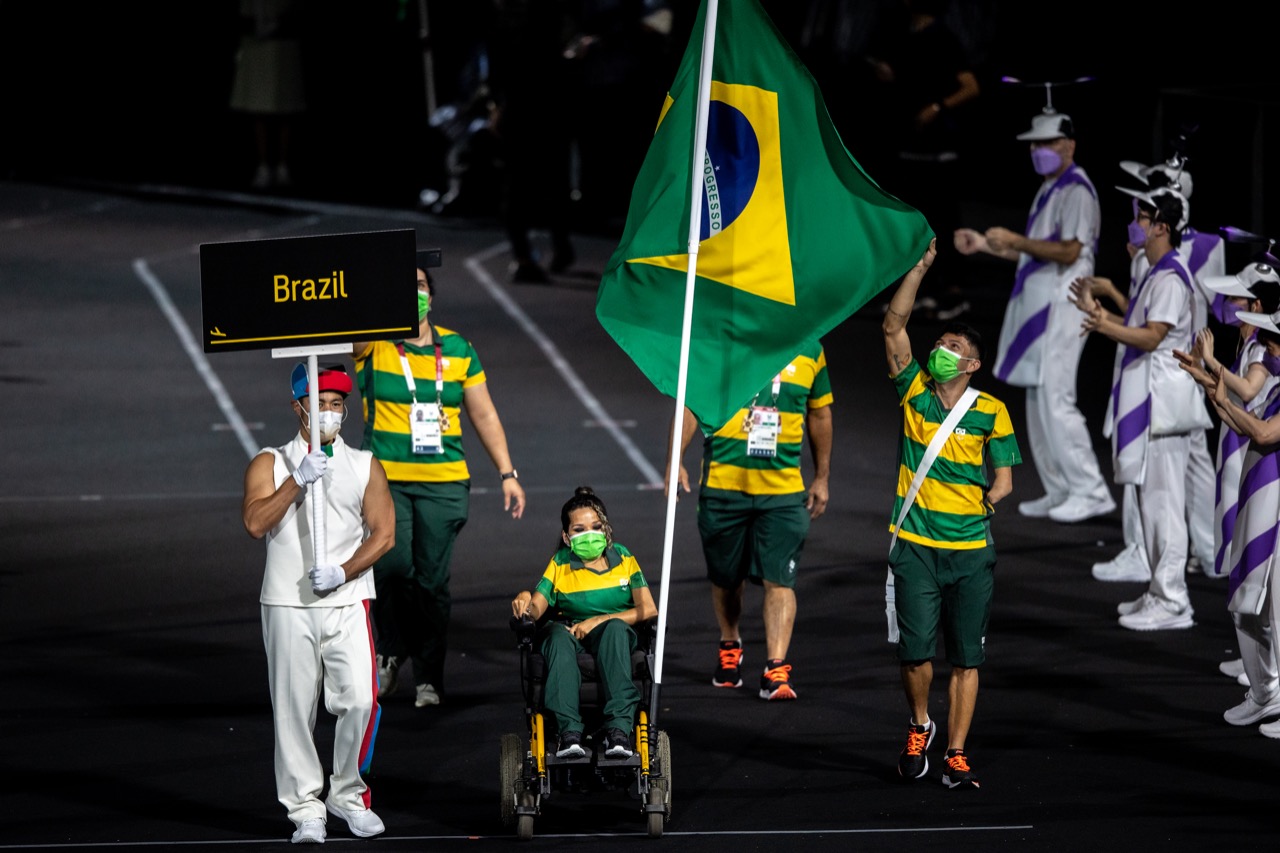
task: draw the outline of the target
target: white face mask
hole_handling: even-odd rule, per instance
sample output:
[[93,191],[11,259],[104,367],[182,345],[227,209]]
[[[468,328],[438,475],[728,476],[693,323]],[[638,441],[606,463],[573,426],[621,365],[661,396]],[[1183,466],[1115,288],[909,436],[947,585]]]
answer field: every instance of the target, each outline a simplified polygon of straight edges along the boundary
[[319,412],[319,432],[322,442],[331,442],[338,436],[346,413],[329,410]]

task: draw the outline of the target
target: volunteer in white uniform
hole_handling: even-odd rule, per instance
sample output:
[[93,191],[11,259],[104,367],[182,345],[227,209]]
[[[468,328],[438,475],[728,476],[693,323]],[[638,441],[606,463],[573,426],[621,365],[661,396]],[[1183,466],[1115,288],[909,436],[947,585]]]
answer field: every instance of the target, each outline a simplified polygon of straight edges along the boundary
[[[1205,432],[1193,431],[1187,475],[1187,518],[1190,543],[1191,565],[1207,571],[1214,558],[1213,507],[1215,503],[1215,471]],[[1206,286],[1207,279],[1223,277],[1225,272],[1224,242],[1219,235],[1200,232],[1189,226],[1184,229],[1178,251],[1192,275],[1195,286],[1193,330],[1205,329],[1210,310],[1220,319],[1224,298]],[[1093,565],[1092,574],[1096,579],[1106,581],[1149,581],[1151,573],[1142,544],[1142,535],[1132,486],[1125,486],[1122,504],[1122,527],[1125,547],[1114,559]],[[1176,155],[1165,163],[1149,166],[1133,161],[1121,161],[1120,168],[1153,189],[1166,187],[1178,190],[1189,202],[1193,183],[1182,156]],[[1131,287],[1142,280],[1149,266],[1144,253],[1131,245]],[[1109,437],[1111,424],[1109,419],[1103,433]],[[1095,287],[1094,295],[1100,295],[1100,288]]]
[[1105,310],[1085,287],[1075,291],[1074,302],[1085,314],[1083,329],[1105,335],[1121,345],[1112,395],[1113,423],[1113,459],[1116,482],[1135,485],[1146,556],[1153,570],[1148,591],[1134,601],[1119,605],[1120,625],[1136,631],[1190,628],[1194,621],[1185,579],[1188,544],[1186,517],[1186,473],[1193,429],[1206,429],[1210,424],[1201,388],[1179,365],[1172,350],[1188,351],[1192,341],[1194,279],[1176,250],[1187,221],[1189,205],[1179,193],[1168,188],[1148,191],[1121,190],[1140,199],[1135,224],[1143,231],[1142,243],[1150,268],[1133,290],[1123,319]]
[[[300,363],[292,374],[293,410],[301,424],[299,435],[283,447],[262,449],[248,465],[242,519],[251,537],[266,538],[266,564],[260,601],[275,733],[275,771],[278,796],[296,826],[293,843],[323,843],[326,836],[325,810],[344,819],[355,836],[368,837],[384,832],[384,824],[369,807],[371,793],[361,777],[371,759],[379,714],[369,599],[375,596],[371,565],[394,544],[394,510],[382,465],[368,452],[348,447],[339,435],[353,381],[339,368],[318,371],[320,450],[311,450],[307,369]],[[323,691],[326,709],[335,716],[333,771],[326,800],[319,799],[326,784],[314,739],[317,703]],[[312,554],[312,497],[319,488],[324,497],[326,554]]]
[[1085,419],[1077,407],[1077,369],[1084,342],[1079,332],[1079,314],[1070,307],[1068,288],[1079,277],[1092,275],[1101,216],[1096,191],[1084,171],[1074,163],[1075,142],[1072,119],[1047,107],[1017,139],[1030,142],[1032,165],[1044,180],[1033,201],[1024,235],[996,226],[983,233],[962,227],[953,235],[957,250],[966,256],[981,252],[1018,262],[1014,282],[1001,331],[993,375],[1009,384],[1026,388],[1027,431],[1030,453],[1046,495],[1018,504],[1019,513],[1031,517],[1048,517],[1068,524],[1111,512],[1116,507],[1099,467]]

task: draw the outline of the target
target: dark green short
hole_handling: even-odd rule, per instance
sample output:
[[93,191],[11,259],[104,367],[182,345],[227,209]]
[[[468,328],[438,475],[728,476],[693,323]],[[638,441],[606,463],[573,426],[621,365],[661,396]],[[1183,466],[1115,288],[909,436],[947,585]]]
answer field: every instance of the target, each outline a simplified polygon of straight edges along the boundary
[[765,580],[790,589],[795,585],[798,563],[810,524],[809,513],[805,506],[806,496],[804,492],[785,495],[752,496],[733,491],[702,488],[698,508],[698,522],[709,579],[716,586],[732,590],[748,579],[758,584]]
[[903,662],[931,661],[937,652],[937,628],[942,628],[946,659],[955,667],[977,667],[985,662],[985,644],[994,586],[995,550],[991,544],[979,549],[939,549],[898,539],[890,558],[894,579],[895,600],[899,632],[898,657]]

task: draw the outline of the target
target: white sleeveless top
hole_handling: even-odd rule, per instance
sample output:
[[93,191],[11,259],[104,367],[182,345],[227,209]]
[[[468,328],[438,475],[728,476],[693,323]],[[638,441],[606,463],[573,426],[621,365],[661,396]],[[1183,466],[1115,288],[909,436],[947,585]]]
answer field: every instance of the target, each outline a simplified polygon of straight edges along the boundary
[[[260,604],[281,606],[340,607],[376,597],[372,570],[368,570],[322,597],[313,593],[309,572],[315,561],[311,539],[312,510],[309,487],[302,491],[302,500],[295,502],[276,526],[266,536],[267,552]],[[321,556],[321,562],[337,565],[349,559],[367,536],[362,513],[363,498],[370,475],[372,456],[371,452],[350,448],[339,435],[335,440],[325,476],[327,558]],[[277,488],[288,479],[311,448],[299,433],[291,443],[278,448],[264,448],[259,453],[270,453],[274,458],[274,481]]]

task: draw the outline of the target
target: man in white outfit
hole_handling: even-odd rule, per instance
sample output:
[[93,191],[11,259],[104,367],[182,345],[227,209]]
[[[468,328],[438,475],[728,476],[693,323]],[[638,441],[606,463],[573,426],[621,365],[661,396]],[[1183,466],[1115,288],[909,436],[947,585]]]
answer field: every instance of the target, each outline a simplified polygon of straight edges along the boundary
[[1118,607],[1120,626],[1141,631],[1184,629],[1194,625],[1186,581],[1188,542],[1186,515],[1186,474],[1191,448],[1191,433],[1210,424],[1201,389],[1178,365],[1173,350],[1187,352],[1193,338],[1194,279],[1176,249],[1188,219],[1189,205],[1178,192],[1167,188],[1147,192],[1123,190],[1140,200],[1134,223],[1143,232],[1140,240],[1150,268],[1133,288],[1123,317],[1107,312],[1085,287],[1078,289],[1074,303],[1084,312],[1083,329],[1106,336],[1118,344],[1116,380],[1112,395],[1112,445],[1116,482],[1135,486],[1144,547],[1153,572],[1147,593]]
[[1027,431],[1030,453],[1046,495],[1018,505],[1021,515],[1071,523],[1112,512],[1116,506],[1100,470],[1087,425],[1077,405],[1077,369],[1084,342],[1079,333],[1079,314],[1069,305],[1069,284],[1078,277],[1092,275],[1101,212],[1096,191],[1084,171],[1074,163],[1075,142],[1072,119],[1049,108],[1033,118],[1031,129],[1016,137],[1030,143],[1032,165],[1044,180],[1033,201],[1024,235],[996,226],[983,233],[962,227],[954,235],[956,250],[966,255],[982,252],[1017,262],[1015,281],[1002,325],[994,371],[995,377],[1009,384],[1026,388]]
[[[377,678],[368,600],[375,596],[371,565],[394,545],[394,509],[383,468],[370,452],[349,448],[339,435],[353,381],[340,367],[318,371],[320,449],[312,449],[307,368],[301,364],[294,369],[292,409],[300,422],[300,433],[283,447],[262,449],[247,466],[242,514],[246,529],[254,539],[266,537],[266,563],[260,601],[275,733],[275,771],[278,796],[296,827],[292,843],[324,843],[326,836],[326,811],[344,819],[355,836],[368,837],[384,832],[384,824],[369,807],[371,793],[362,778],[371,760],[379,716]],[[321,800],[325,780],[314,739],[317,703],[323,691],[326,709],[336,717],[333,766],[327,799]],[[317,494],[323,496],[326,553],[313,554],[312,501]]]
[[[1190,543],[1189,567],[1212,567],[1215,557],[1213,522],[1216,486],[1214,462],[1209,452],[1206,432],[1194,431],[1191,435],[1191,449],[1187,471],[1187,520]],[[1193,304],[1193,331],[1206,328],[1209,312],[1220,313],[1225,298],[1206,287],[1207,279],[1225,276],[1225,252],[1223,239],[1216,234],[1201,232],[1189,226],[1183,230],[1178,251],[1192,275],[1195,286]],[[1114,559],[1095,564],[1092,569],[1093,578],[1104,581],[1150,581],[1151,572],[1142,543],[1139,515],[1132,486],[1125,486],[1122,504],[1122,528],[1125,547]],[[1188,202],[1193,188],[1192,178],[1181,155],[1176,154],[1164,163],[1148,166],[1135,161],[1121,161],[1120,168],[1151,189],[1168,188],[1177,190]],[[1144,251],[1131,245],[1131,287],[1141,281],[1149,267]],[[1094,296],[1107,292],[1104,288],[1094,287]],[[1111,424],[1104,425],[1104,432],[1109,438]],[[1125,302],[1116,300],[1124,308]]]

